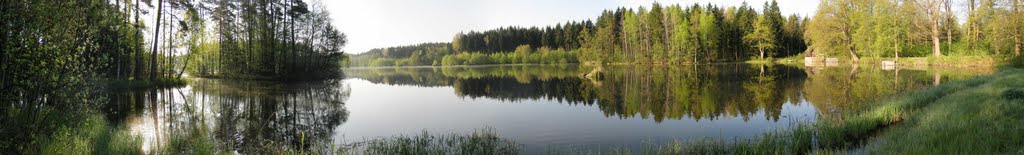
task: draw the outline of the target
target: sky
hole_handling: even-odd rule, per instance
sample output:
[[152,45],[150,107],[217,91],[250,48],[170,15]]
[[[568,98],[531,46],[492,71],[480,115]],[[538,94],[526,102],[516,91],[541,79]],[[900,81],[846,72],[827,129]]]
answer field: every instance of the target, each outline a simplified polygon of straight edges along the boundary
[[[655,1],[665,5],[681,4],[679,5],[706,4],[710,3],[721,7],[738,6],[745,2],[759,11],[766,0],[321,0],[331,14],[334,25],[347,35],[348,43],[344,48],[346,53],[359,54],[374,48],[379,48],[433,42],[449,42],[458,32],[481,31],[509,26],[547,26],[570,21],[595,20],[603,10],[621,7],[636,8],[641,6],[650,7]],[[811,15],[816,11],[819,0],[779,0],[780,9],[785,16],[792,14]]]

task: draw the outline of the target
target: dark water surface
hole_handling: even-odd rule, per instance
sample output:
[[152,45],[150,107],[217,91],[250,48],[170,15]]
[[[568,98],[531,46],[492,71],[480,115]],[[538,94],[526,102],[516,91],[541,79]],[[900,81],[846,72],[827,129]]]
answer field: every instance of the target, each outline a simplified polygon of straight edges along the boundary
[[523,144],[526,153],[569,148],[638,148],[642,145],[704,137],[728,139],[750,138],[764,132],[785,128],[794,124],[835,118],[839,112],[856,108],[870,101],[903,92],[913,91],[946,81],[963,79],[988,72],[981,69],[887,69],[867,67],[813,67],[774,65],[723,64],[688,66],[625,66],[595,67],[570,65],[554,66],[521,65],[517,66],[375,68],[350,69],[345,71],[347,79],[285,84],[270,82],[197,79],[185,88],[116,93],[112,93],[112,107],[105,107],[109,119],[123,123],[135,133],[145,136],[146,150],[164,148],[168,138],[183,135],[204,137],[221,147],[229,148],[241,153],[252,153],[271,146],[294,148],[348,144],[376,138],[423,133],[469,133],[482,129],[492,129],[502,137]]

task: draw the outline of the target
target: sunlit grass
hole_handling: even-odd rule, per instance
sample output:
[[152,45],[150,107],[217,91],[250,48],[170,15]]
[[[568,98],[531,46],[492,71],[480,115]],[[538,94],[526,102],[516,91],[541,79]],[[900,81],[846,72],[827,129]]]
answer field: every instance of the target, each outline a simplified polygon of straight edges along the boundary
[[877,149],[869,151],[877,152],[903,154],[907,153],[924,154],[985,154],[1024,153],[1024,108],[1024,100],[1017,98],[1018,90],[1024,86],[1024,73],[1018,69],[1011,72],[1003,72],[986,79],[986,83],[974,87],[961,89],[956,92],[937,100],[929,106],[916,111],[912,115],[908,115],[905,122],[893,127],[877,137],[879,143]]

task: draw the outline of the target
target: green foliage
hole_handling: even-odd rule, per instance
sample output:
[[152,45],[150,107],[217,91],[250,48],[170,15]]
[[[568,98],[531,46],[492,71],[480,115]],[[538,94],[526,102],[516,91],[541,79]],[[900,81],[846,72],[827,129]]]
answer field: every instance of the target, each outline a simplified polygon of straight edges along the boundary
[[576,49],[581,47],[582,43],[580,36],[586,36],[582,33],[584,29],[595,29],[594,24],[590,21],[583,21],[579,22],[571,21],[563,25],[559,24],[542,28],[534,27],[525,28],[521,27],[505,27],[481,32],[471,31],[467,33],[459,33],[452,39],[453,47],[457,52],[475,51],[489,54],[493,53],[514,51],[519,45],[528,45],[532,47],[547,47],[557,49]]
[[533,51],[533,49],[528,45],[521,45],[517,47],[516,48],[514,53],[517,55],[528,55],[532,53]]
[[[325,6],[316,0],[309,4],[304,1],[272,0],[270,1],[246,1],[242,2],[218,1],[209,5],[200,5],[208,8],[201,9],[201,14],[210,14],[209,23],[216,25],[212,32],[204,32],[212,35],[210,39],[203,38],[190,44],[192,63],[189,75],[214,77],[267,79],[289,81],[331,78],[340,76],[340,62],[346,58],[341,49],[347,42],[346,36],[334,27]],[[269,8],[281,7],[286,9],[269,9]]]
[[357,55],[353,55],[350,65],[355,66],[425,66],[439,64],[443,56],[454,54],[455,52],[452,45],[447,43],[424,43],[415,45],[373,49],[367,52],[361,53]]
[[[644,7],[637,10],[623,8],[612,11],[605,11],[598,19],[597,32],[586,39],[586,45],[581,50],[580,59],[586,62],[615,63],[656,63],[660,64],[703,63],[727,61],[742,61],[756,55],[748,52],[758,48],[754,45],[768,45],[766,44],[745,44],[744,37],[754,32],[755,20],[758,16],[756,11],[745,4],[741,6],[724,9],[710,5],[702,6],[682,7],[678,5],[663,7],[656,3],[648,12]],[[759,36],[771,37],[773,48],[767,48],[768,56],[790,56],[803,51],[806,46],[803,42],[804,21],[796,15],[791,16],[792,20],[787,20],[780,15],[777,3],[765,3],[766,14],[763,25],[768,26]]]
[[[806,37],[809,43],[813,45],[815,56],[856,58],[861,57],[917,57],[941,55],[956,56],[980,56],[1017,55],[1020,45],[1024,45],[1019,39],[1024,33],[1024,19],[1021,12],[1017,1],[1001,1],[987,0],[951,2],[945,1],[862,0],[823,0],[816,15],[810,22]],[[957,22],[957,16],[966,18],[967,22]],[[956,11],[949,8],[965,8],[965,11]]]
[[[0,143],[0,152],[15,154],[58,154],[72,152],[99,154],[138,154],[142,143],[141,139],[122,128],[111,126],[99,112],[88,107],[67,105],[63,106],[45,106],[30,108],[23,108],[11,106],[0,107],[3,113],[0,117],[0,123],[6,125],[0,127],[0,138],[4,138]],[[97,99],[84,101],[88,103],[101,102]]]
[[770,56],[773,55],[776,47],[776,38],[775,33],[776,31],[768,20],[767,16],[761,16],[757,18],[754,24],[754,32],[750,33],[743,37],[743,39],[756,48],[757,48],[760,53],[758,60],[763,60],[766,54]]

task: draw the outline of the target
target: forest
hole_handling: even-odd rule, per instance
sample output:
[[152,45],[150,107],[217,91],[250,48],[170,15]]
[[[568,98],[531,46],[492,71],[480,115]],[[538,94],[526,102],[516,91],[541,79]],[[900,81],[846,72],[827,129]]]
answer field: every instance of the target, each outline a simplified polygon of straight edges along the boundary
[[1016,0],[921,0],[914,1],[906,0],[876,0],[872,1],[856,0],[823,0],[814,18],[808,25],[806,39],[814,49],[812,53],[848,58],[853,61],[866,57],[893,57],[897,59],[901,56],[918,57],[930,56],[934,57],[949,56],[1019,56],[1022,43],[1020,38],[1024,32],[1024,16],[1021,12],[1024,7],[1024,1]]
[[564,25],[560,24],[543,28],[533,27],[527,28],[510,26],[482,32],[472,32],[455,34],[451,43],[426,43],[413,45],[372,49],[366,52],[351,56],[351,66],[418,66],[503,64],[516,64],[523,63],[542,64],[565,63],[576,63],[577,49],[581,46],[580,37],[594,27],[593,23],[589,21],[582,22],[569,22]]
[[90,135],[76,129],[98,125],[92,119],[80,120],[78,118],[93,118],[98,108],[111,103],[102,93],[109,89],[150,89],[156,87],[181,86],[186,83],[185,77],[203,77],[233,79],[255,79],[275,81],[314,80],[341,76],[340,67],[346,56],[341,49],[347,41],[345,34],[333,26],[326,8],[317,0],[269,0],[251,1],[229,0],[85,0],[63,1],[11,0],[0,3],[0,88],[0,114],[0,139],[5,139],[0,145],[0,154],[35,154],[51,144],[58,146],[62,143],[76,141],[48,136],[58,132],[72,130],[69,135]]
[[[427,50],[419,51],[423,55],[461,55],[467,60],[480,59],[484,61],[456,63],[421,63],[417,64],[393,63],[399,66],[420,65],[518,64],[522,63],[537,64],[598,62],[605,63],[673,64],[740,61],[751,59],[755,56],[768,57],[781,57],[793,55],[803,52],[806,46],[802,40],[807,18],[794,15],[786,17],[782,16],[777,3],[765,3],[764,13],[760,13],[745,3],[738,7],[720,8],[713,5],[684,7],[679,5],[663,6],[657,2],[650,8],[622,8],[604,11],[595,23],[589,20],[579,22],[571,21],[542,28],[509,27],[479,32],[458,33],[453,38],[449,49],[439,52]],[[368,63],[377,60],[394,60],[409,59],[407,55],[381,55],[379,48],[353,56],[353,62],[353,66],[390,66],[392,63]],[[417,52],[416,50],[406,51],[400,49],[388,52],[408,53]],[[442,56],[442,61],[447,57],[457,58],[461,56]]]
[[[776,1],[764,3],[759,11],[745,3],[740,6],[724,7],[709,5],[695,5],[689,6],[653,4],[650,8],[621,8],[603,11],[595,23],[589,20],[539,28],[533,27],[526,28],[513,26],[480,32],[457,33],[447,48],[434,50],[416,50],[418,46],[438,46],[444,43],[413,45],[402,48],[387,48],[389,53],[418,53],[416,60],[410,60],[412,54],[388,55],[377,49],[353,56],[353,66],[467,65],[475,64],[566,63],[693,64],[719,62],[767,61],[777,58],[796,56],[819,57],[835,57],[849,62],[876,63],[881,60],[899,60],[900,57],[919,57],[934,61],[950,61],[954,63],[980,63],[969,61],[1003,59],[1019,55],[1024,35],[1024,3],[1020,0],[823,0],[812,18],[795,15],[783,16]],[[539,61],[509,61],[508,57],[520,58],[545,53],[542,51],[568,51],[577,56],[575,60],[559,61],[566,56],[537,56]],[[446,57],[466,59],[443,64]],[[515,52],[527,50],[539,52]]]

